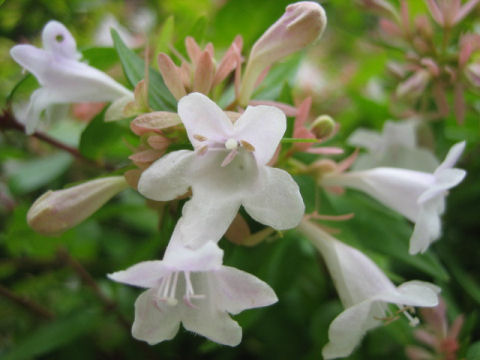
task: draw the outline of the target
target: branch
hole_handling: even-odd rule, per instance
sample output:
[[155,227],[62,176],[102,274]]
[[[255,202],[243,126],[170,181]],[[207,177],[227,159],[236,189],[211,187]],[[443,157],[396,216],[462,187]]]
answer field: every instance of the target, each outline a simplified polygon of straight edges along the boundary
[[14,293],[7,288],[0,284],[0,295],[1,295],[24,307],[25,308],[36,315],[49,320],[54,318],[54,314],[47,309],[31,300],[23,296],[18,295]]

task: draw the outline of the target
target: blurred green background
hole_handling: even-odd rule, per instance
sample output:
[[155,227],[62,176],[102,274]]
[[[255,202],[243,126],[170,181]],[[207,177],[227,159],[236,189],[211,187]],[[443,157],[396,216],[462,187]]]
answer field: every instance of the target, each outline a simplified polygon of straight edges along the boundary
[[[33,201],[48,189],[61,189],[67,184],[106,174],[17,131],[0,132],[0,359],[320,359],[330,323],[342,308],[323,262],[311,245],[293,230],[252,248],[236,246],[224,240],[225,263],[254,274],[269,283],[281,301],[268,308],[247,311],[234,318],[244,327],[243,342],[236,348],[223,347],[181,329],[174,340],[151,347],[132,338],[129,329],[133,319],[133,304],[140,290],[111,282],[104,276],[140,261],[161,258],[178,212],[166,212],[159,234],[157,213],[145,206],[145,200],[133,190],[125,191],[82,224],[58,237],[44,237],[33,232],[26,224],[26,214]],[[296,176],[309,211],[319,199],[325,213],[357,213],[354,219],[338,226],[342,231],[339,238],[363,250],[379,264],[396,283],[412,279],[432,281],[442,287],[450,320],[462,313],[467,316],[460,337],[459,358],[480,359],[479,328],[480,285],[479,202],[480,197],[479,98],[472,95],[468,100],[472,105],[463,126],[458,126],[453,116],[432,125],[437,153],[442,159],[451,143],[468,138],[468,149],[459,166],[469,172],[467,179],[450,194],[444,222],[444,236],[425,255],[409,256],[407,250],[411,227],[404,219],[359,193],[349,192],[342,198],[319,192],[311,178]],[[0,7],[0,106],[5,107],[7,95],[24,76],[8,54],[14,44],[27,41],[39,45],[42,26],[50,19],[60,20],[70,29],[85,57],[94,65],[113,74],[125,84],[114,50],[97,53],[92,50],[100,22],[110,13],[130,32],[144,37],[155,51],[169,51],[169,43],[185,54],[183,39],[189,34],[203,45],[210,40],[221,54],[237,34],[243,35],[246,50],[284,11],[287,1],[225,0],[99,1],[77,0],[5,0]],[[351,0],[323,1],[329,23],[325,35],[315,48],[287,59],[265,86],[264,93],[291,99],[291,89],[301,92],[294,84],[299,64],[306,58],[319,71],[321,84],[314,100],[315,112],[331,114],[342,127],[333,144],[341,144],[355,128],[360,126],[378,129],[392,116],[388,97],[373,100],[367,90],[370,79],[382,80],[388,92],[392,87],[385,69],[386,60],[399,59],[404,55],[379,45],[376,35],[377,17],[356,7]],[[405,359],[405,347],[416,343],[408,323],[402,320],[372,331],[349,359]],[[96,130],[99,141],[92,156],[120,168],[128,165],[129,150],[125,143],[133,141],[128,126],[112,124]],[[70,122],[53,126],[49,134],[77,146],[85,123]],[[25,99],[36,84],[31,77],[13,100]],[[426,12],[423,1],[410,0],[412,12]],[[478,11],[462,30],[473,29]],[[107,61],[96,54],[112,55],[112,61]],[[106,130],[116,135],[103,139]],[[21,305],[26,298],[33,303]]]

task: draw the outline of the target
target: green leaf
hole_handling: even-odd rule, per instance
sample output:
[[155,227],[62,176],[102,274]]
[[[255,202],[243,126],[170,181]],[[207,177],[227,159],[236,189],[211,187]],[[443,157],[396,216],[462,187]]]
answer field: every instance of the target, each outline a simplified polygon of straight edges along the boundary
[[131,137],[133,136],[130,130],[119,125],[119,122],[104,122],[104,111],[92,120],[83,132],[81,136],[79,150],[81,154],[90,159],[98,159],[104,157],[111,157],[124,158],[128,157],[131,153],[124,141],[125,137]]
[[480,341],[477,341],[469,347],[468,352],[467,350],[466,360],[480,360]]
[[23,194],[28,193],[48,184],[66,171],[71,164],[73,160],[72,156],[67,153],[61,152],[52,155],[37,159],[27,161],[19,165],[11,175],[9,179],[9,186],[12,192],[16,194]]
[[28,337],[18,342],[14,348],[2,357],[3,360],[21,360],[34,358],[52,351],[68,343],[96,328],[101,318],[99,311],[89,312],[84,310],[80,310],[74,315],[66,318],[60,319],[50,324],[44,325],[38,329]]
[[113,48],[105,47],[93,47],[81,51],[84,58],[88,63],[91,66],[104,71],[110,68],[116,64],[119,60],[117,52]]
[[175,25],[174,16],[172,15],[167,18],[164,22],[161,29],[160,33],[158,36],[156,41],[155,54],[162,52],[169,52],[169,46],[173,41]]
[[[112,36],[116,50],[120,59],[125,75],[130,84],[135,87],[138,82],[145,78],[145,62],[140,58],[131,50],[125,45],[116,31],[112,28]],[[149,105],[155,110],[163,110],[176,111],[176,101],[165,85],[162,77],[159,73],[151,68],[149,68]]]

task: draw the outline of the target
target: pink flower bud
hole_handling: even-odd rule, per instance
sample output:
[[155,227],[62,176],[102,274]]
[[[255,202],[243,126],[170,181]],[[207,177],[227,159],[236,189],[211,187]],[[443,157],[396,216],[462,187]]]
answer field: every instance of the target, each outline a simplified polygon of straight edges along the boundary
[[318,3],[307,1],[293,3],[287,7],[285,12],[257,41],[254,45],[247,63],[246,69],[239,97],[240,104],[244,106],[247,104],[254,89],[256,81],[264,69],[271,65],[276,61],[302,49],[319,38],[325,28],[327,21],[325,13],[322,7]]
[[27,213],[27,221],[30,227],[37,232],[44,235],[58,235],[80,223],[91,215],[108,201],[108,200],[128,186],[123,176],[114,176],[94,180],[62,190],[52,191],[48,191],[35,201]]

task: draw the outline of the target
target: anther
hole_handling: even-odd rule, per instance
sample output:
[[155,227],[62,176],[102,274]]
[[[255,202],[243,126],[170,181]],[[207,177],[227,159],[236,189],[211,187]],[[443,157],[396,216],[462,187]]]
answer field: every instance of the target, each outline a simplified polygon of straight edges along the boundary
[[194,137],[193,138],[201,142],[206,141],[207,139],[207,138],[201,135],[196,134],[192,136]]
[[198,147],[197,154],[199,155],[203,155],[207,152],[208,148],[208,145],[205,145],[203,146],[199,148]]
[[241,144],[243,148],[249,152],[253,152],[255,151],[255,147],[251,144],[248,142],[244,140],[240,140],[240,144]]

